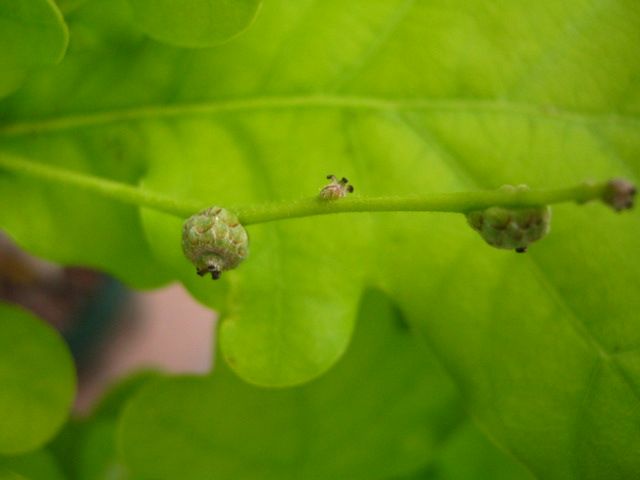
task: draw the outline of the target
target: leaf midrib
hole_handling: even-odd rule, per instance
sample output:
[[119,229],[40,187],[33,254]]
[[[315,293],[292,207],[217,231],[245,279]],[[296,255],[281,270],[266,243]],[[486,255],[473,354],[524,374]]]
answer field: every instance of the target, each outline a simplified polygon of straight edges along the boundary
[[497,114],[522,116],[543,121],[552,121],[588,125],[607,123],[640,126],[640,114],[590,111],[565,108],[552,105],[546,105],[489,98],[446,98],[361,96],[326,94],[308,94],[310,95],[260,96],[169,104],[153,104],[87,113],[74,113],[33,120],[10,122],[0,125],[0,137],[10,137],[41,133],[57,132],[132,121],[187,117],[225,113],[270,110],[313,109],[342,109],[384,111],[428,111],[434,113],[477,114]]

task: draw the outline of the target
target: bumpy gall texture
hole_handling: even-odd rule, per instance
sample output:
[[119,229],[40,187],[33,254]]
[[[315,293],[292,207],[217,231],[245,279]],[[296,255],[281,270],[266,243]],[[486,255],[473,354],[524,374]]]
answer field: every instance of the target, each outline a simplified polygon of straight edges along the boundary
[[239,221],[237,216],[223,208],[214,206],[192,216],[186,220],[183,226],[182,246],[184,254],[195,266],[198,274],[202,276],[208,273],[215,279],[219,278],[222,272],[228,270],[236,268],[248,255],[248,236],[246,231]]
[[[530,244],[544,237],[550,231],[551,210],[549,206],[528,208],[515,208],[491,207],[484,210],[467,213],[467,219],[470,226],[479,233],[488,244],[500,249],[511,249],[520,253],[525,252]],[[528,190],[528,186],[521,185],[517,186],[503,186],[501,189],[515,191]]]

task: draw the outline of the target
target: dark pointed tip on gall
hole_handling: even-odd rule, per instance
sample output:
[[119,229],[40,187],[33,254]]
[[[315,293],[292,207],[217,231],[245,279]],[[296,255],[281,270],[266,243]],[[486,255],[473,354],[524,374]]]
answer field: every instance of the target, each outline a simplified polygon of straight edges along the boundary
[[611,180],[608,182],[602,197],[602,201],[613,208],[617,212],[632,208],[634,204],[634,198],[637,192],[636,186],[631,182],[625,179],[619,178]]
[[514,250],[518,253],[525,253],[527,251],[527,247],[519,247]]

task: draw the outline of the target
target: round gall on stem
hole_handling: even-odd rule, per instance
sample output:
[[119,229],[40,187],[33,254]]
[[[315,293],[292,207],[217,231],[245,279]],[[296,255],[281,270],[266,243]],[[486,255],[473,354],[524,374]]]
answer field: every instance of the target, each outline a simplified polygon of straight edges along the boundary
[[236,268],[248,255],[248,236],[246,231],[239,221],[236,215],[223,208],[213,206],[190,217],[183,223],[182,246],[184,254],[195,266],[198,275],[202,276],[210,272],[212,279],[218,279],[222,272]]
[[[519,253],[525,253],[530,244],[544,237],[550,231],[551,209],[548,205],[539,207],[519,208],[491,207],[483,210],[468,212],[467,217],[469,225],[480,234],[487,243],[497,248],[514,250]],[[526,185],[513,186],[505,185],[500,190],[516,192],[530,190]]]

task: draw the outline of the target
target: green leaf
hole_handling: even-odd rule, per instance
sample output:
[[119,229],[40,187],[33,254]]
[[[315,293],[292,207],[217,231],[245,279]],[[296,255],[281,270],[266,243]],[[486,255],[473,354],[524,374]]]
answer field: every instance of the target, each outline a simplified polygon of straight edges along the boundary
[[61,60],[66,50],[68,41],[68,31],[61,13],[52,0],[0,0],[0,98],[17,88],[27,73],[32,70],[40,67],[53,65]]
[[134,13],[135,21],[143,31],[156,40],[173,45],[188,47],[209,47],[223,43],[235,37],[247,29],[255,18],[262,2],[257,0],[129,0]]
[[117,419],[129,398],[139,390],[146,384],[160,376],[160,373],[152,370],[143,370],[131,374],[121,379],[107,390],[102,396],[99,402],[96,404],[91,413],[90,418]]
[[17,456],[7,457],[0,456],[0,479],[5,480],[16,480],[20,479],[27,480],[64,480],[64,476],[61,472],[52,455],[48,451],[41,450]]
[[141,478],[131,474],[129,469],[125,466],[116,447],[117,429],[118,420],[128,400],[138,392],[144,386],[160,376],[157,372],[147,371],[136,373],[120,381],[106,393],[96,407],[91,416],[84,423],[84,429],[83,436],[74,455],[70,456],[68,460],[78,474],[78,478],[84,480],[100,480],[104,479],[123,480],[134,480]]
[[469,422],[454,432],[441,448],[431,463],[425,468],[406,476],[398,477],[389,480],[533,480],[531,473],[509,456],[497,448],[474,426]]
[[144,385],[151,380],[156,378],[160,375],[151,371],[144,371],[135,373],[123,379],[107,390],[99,402],[88,417],[75,419],[67,423],[65,427],[51,443],[50,448],[53,453],[69,478],[83,480],[134,480],[120,460],[115,446],[117,420],[126,402],[133,395]]
[[[95,0],[84,5],[70,22],[76,44],[61,66],[31,81],[1,104],[0,150],[119,180],[176,196],[226,206],[314,195],[328,172],[349,177],[359,194],[378,195],[497,187],[504,183],[527,183],[534,187],[554,187],[592,178],[625,177],[638,181],[640,170],[640,56],[640,10],[635,0],[510,2],[324,1],[267,1],[253,27],[235,41],[217,49],[185,51],[147,41],[126,25],[126,3]],[[599,205],[557,207],[550,235],[524,256],[490,249],[459,217],[412,214],[347,215],[250,226],[251,258],[217,284],[197,277],[180,252],[180,221],[156,213],[117,206],[59,186],[45,186],[1,173],[2,212],[0,222],[21,244],[48,257],[101,266],[140,286],[175,277],[183,281],[199,300],[222,311],[221,345],[234,370],[254,383],[273,385],[300,383],[327,370],[347,348],[359,293],[372,284],[385,289],[426,337],[462,389],[467,404],[486,432],[544,479],[634,478],[640,469],[638,316],[640,264],[635,253],[640,230],[638,212],[617,216]]]
[[63,14],[66,15],[72,12],[84,4],[88,0],[55,0],[58,7]]
[[[143,221],[157,255],[203,303],[222,310],[224,318],[220,331],[220,345],[230,366],[247,380],[256,384],[291,385],[307,381],[325,370],[344,352],[353,327],[368,262],[367,251],[358,251],[359,238],[372,235],[367,225],[354,225],[347,217],[324,224],[310,221],[281,225],[258,225],[249,230],[251,245],[260,245],[250,251],[250,261],[245,261],[237,271],[225,273],[223,283],[197,277],[193,266],[185,260],[179,246],[181,221],[156,212],[144,211]],[[218,140],[213,126],[207,130],[188,127],[183,131],[190,136],[208,136],[217,144],[210,147],[230,160],[230,164],[221,172],[212,173],[210,159],[196,157],[189,149],[180,153],[191,167],[186,170],[176,163],[172,165],[164,160],[176,153],[165,145],[160,132],[150,131],[151,141],[160,140],[164,148],[156,153],[158,162],[149,168],[144,183],[147,188],[168,191],[179,197],[185,189],[192,198],[206,200],[212,191],[218,192],[219,202],[224,205],[236,201],[269,198],[263,188],[252,190],[252,180],[245,164],[234,160],[241,159],[235,142],[224,133]],[[288,185],[292,170],[284,164],[270,172],[270,186],[264,186],[275,196],[281,195],[277,185],[282,185],[284,191],[317,192],[318,178],[323,179],[322,170],[318,170],[316,175],[300,178],[296,185]],[[281,127],[275,125],[267,131],[277,135]],[[190,179],[207,179],[193,185]]]
[[[617,218],[599,204],[578,208],[570,206],[556,207],[552,234],[525,256],[507,255],[494,249],[477,254],[482,240],[472,236],[456,245],[437,238],[425,245],[419,230],[406,231],[406,247],[446,252],[446,264],[430,263],[430,278],[421,278],[415,289],[401,288],[404,283],[418,279],[426,266],[407,260],[395,266],[400,273],[390,287],[412,319],[429,338],[439,356],[460,385],[476,419],[541,478],[631,478],[640,467],[638,456],[619,454],[640,449],[640,420],[636,411],[640,398],[635,348],[638,340],[636,321],[639,288],[634,279],[640,271],[640,265],[624,253],[633,249],[640,231],[638,214]],[[585,156],[566,155],[566,147],[553,155],[552,144],[561,141],[549,127],[540,126],[535,130],[546,137],[548,163],[520,174],[523,181],[536,186],[554,177],[554,173],[566,169],[565,178],[576,179],[585,171],[600,177],[608,171],[634,174],[603,153],[586,154],[591,139],[583,132],[576,132],[575,150],[585,149]],[[496,160],[530,127],[528,121],[510,122],[510,138],[495,140],[491,146],[472,133],[454,141],[441,137],[437,145],[460,145],[472,149],[482,143],[484,149],[475,153],[492,161],[485,169],[491,180],[471,164],[462,163],[468,183],[485,186],[495,179],[499,183],[513,182],[513,164]],[[437,127],[421,124],[418,131],[431,133]],[[455,158],[471,158],[448,149]],[[465,131],[464,121],[456,121],[460,132]],[[531,162],[542,153],[533,151]],[[573,455],[585,460],[567,461]]]
[[71,418],[51,441],[48,447],[56,459],[62,471],[70,480],[74,480],[78,479],[79,463],[79,452],[85,443],[87,428],[87,423],[81,419]]
[[50,439],[61,426],[69,413],[75,392],[75,375],[70,353],[60,336],[50,327],[31,315],[21,310],[0,304],[0,410],[3,414],[2,427],[0,431],[0,454],[16,454],[36,449]]
[[0,470],[0,480],[27,480],[29,479],[25,479],[25,477],[6,470]]
[[454,389],[417,338],[411,334],[399,313],[386,297],[376,292],[369,292],[364,298],[358,327],[351,349],[331,372],[307,385],[285,390],[258,389],[241,382],[220,363],[211,377],[176,377],[149,383],[129,403],[121,420],[120,441],[126,465],[144,478],[223,479],[253,479],[342,478],[371,480],[414,470],[426,463],[439,443],[463,418]]
[[73,457],[69,459],[73,462],[73,469],[77,474],[77,478],[83,480],[134,480],[139,477],[133,477],[119,459],[115,444],[117,423],[115,418],[96,417],[85,425],[81,441],[78,445],[78,449],[73,451]]

